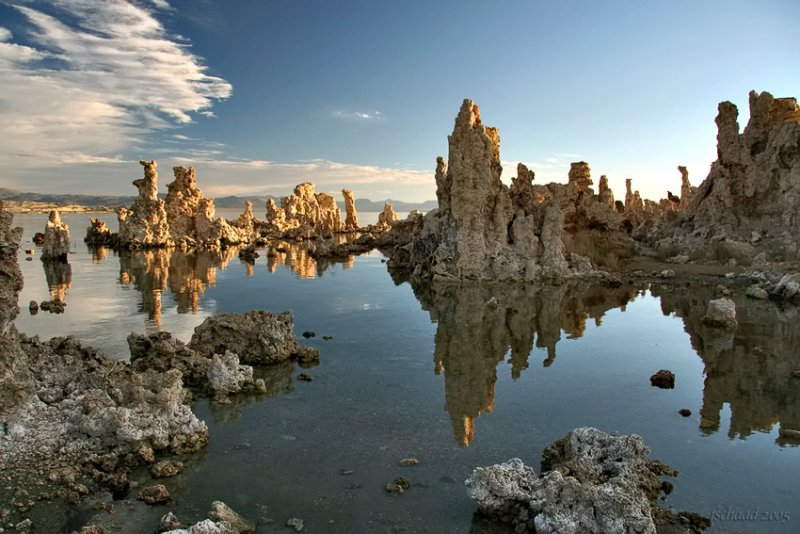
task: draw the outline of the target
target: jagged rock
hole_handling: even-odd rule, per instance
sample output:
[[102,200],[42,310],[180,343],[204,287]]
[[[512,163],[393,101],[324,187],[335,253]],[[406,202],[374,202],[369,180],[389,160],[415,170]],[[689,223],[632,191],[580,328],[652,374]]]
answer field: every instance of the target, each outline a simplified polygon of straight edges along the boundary
[[163,484],[156,485],[144,488],[138,493],[137,499],[149,504],[162,504],[170,501],[171,497],[168,491]]
[[218,396],[239,392],[246,388],[252,387],[253,383],[253,368],[245,365],[240,365],[238,355],[226,350],[224,354],[215,354],[212,356],[211,363],[208,373],[208,381],[210,389],[214,391]]
[[501,521],[511,523],[517,532],[570,533],[595,532],[599,533],[656,532],[657,525],[674,517],[668,511],[658,508],[657,499],[663,488],[659,475],[676,475],[662,464],[649,458],[650,452],[638,435],[621,436],[605,433],[593,428],[577,428],[545,449],[541,476],[515,458],[506,463],[484,468],[477,468],[466,482],[467,492],[477,503],[481,513]]
[[127,338],[130,351],[130,359],[133,369],[142,372],[148,369],[164,373],[172,369],[176,369],[181,372],[185,385],[195,387],[203,387],[207,382],[207,378],[211,365],[210,356],[198,355],[195,351],[190,349],[182,342],[174,337],[168,332],[159,332],[147,335],[132,333]]
[[745,295],[751,298],[761,300],[765,300],[769,298],[768,292],[764,289],[756,285],[746,288]]
[[98,247],[102,246],[109,247],[115,247],[118,243],[118,236],[108,228],[106,222],[99,218],[90,218],[90,225],[87,229],[86,237],[84,238],[84,242],[91,246]]
[[153,464],[150,468],[151,475],[156,478],[163,478],[175,476],[183,470],[184,464],[178,460],[166,459]]
[[252,522],[242,517],[222,501],[213,501],[211,507],[209,514],[209,518],[221,523],[227,523],[232,534],[255,534],[255,524]]
[[119,231],[119,241],[120,245],[131,248],[150,247],[164,247],[175,246],[170,234],[170,229],[164,202],[158,198],[157,187],[158,174],[156,169],[158,164],[154,161],[139,161],[144,168],[144,177],[133,181],[138,190],[138,197],[129,208],[122,208],[118,211]]
[[712,165],[708,175],[687,204],[681,201],[682,217],[654,238],[658,240],[675,239],[688,250],[694,250],[710,259],[727,261],[727,257],[717,257],[726,251],[708,247],[708,240],[713,237],[723,244],[727,242],[748,243],[752,254],[733,257],[740,263],[753,257],[755,248],[769,252],[775,258],[785,261],[800,259],[800,213],[797,209],[800,197],[800,112],[795,98],[775,98],[767,92],[750,92],[750,119],[744,131],[740,134],[737,107],[728,101],[719,104],[716,122],[718,128],[717,143],[718,158]]
[[[482,125],[478,107],[471,101],[465,100],[456,119],[453,132],[449,137],[449,167],[442,157],[437,159],[435,177],[439,207],[411,224],[400,225],[378,240],[379,246],[388,242],[395,245],[388,266],[395,271],[409,271],[415,275],[434,279],[535,280],[542,278],[560,278],[593,272],[595,262],[614,263],[622,255],[630,254],[633,246],[606,180],[602,181],[602,196],[596,196],[591,189],[590,169],[586,162],[572,163],[568,184],[532,185],[534,174],[520,163],[510,188],[500,182],[499,136],[496,129]],[[411,232],[410,243],[406,235],[396,236],[401,232],[406,234]]]
[[196,328],[188,347],[199,354],[224,354],[227,350],[239,356],[240,361],[249,364],[264,364],[281,362],[305,352],[295,339],[293,332],[293,316],[291,311],[275,314],[261,310],[240,314],[226,313],[206,318],[203,323]]
[[737,327],[735,302],[728,298],[724,297],[719,299],[709,301],[706,313],[702,320],[705,325],[714,327],[731,328]]
[[687,168],[684,166],[678,166],[678,170],[681,175],[681,194],[679,207],[680,211],[685,211],[688,206],[692,201],[697,192],[697,187],[691,186],[689,179],[689,174]]
[[384,207],[382,211],[379,215],[377,225],[384,229],[390,229],[394,223],[394,222],[398,220],[398,216],[394,210],[392,204],[389,202],[385,202]]
[[360,228],[356,209],[354,196],[352,191],[347,189],[343,189],[342,192],[345,204],[345,209],[346,215],[344,227],[345,230],[356,230]]
[[176,166],[173,170],[175,180],[167,186],[168,191],[165,201],[165,207],[170,227],[170,235],[176,244],[187,244],[187,239],[190,243],[197,240],[196,219],[200,209],[200,203],[204,196],[202,191],[197,187],[196,178],[196,171],[194,167]]
[[70,250],[70,235],[68,225],[62,223],[59,212],[56,209],[50,212],[45,228],[41,260],[46,261],[53,260],[66,261]]
[[783,275],[770,293],[773,298],[790,300],[800,296],[800,273],[795,273]]
[[[303,227],[317,235],[336,232],[342,230],[342,225],[340,211],[333,197],[325,193],[316,193],[314,184],[307,182],[295,186],[294,194],[281,199],[281,205],[287,225],[297,227]],[[270,219],[268,214],[268,222],[276,225],[276,221]]]
[[160,531],[163,532],[171,531],[179,529],[184,526],[173,512],[169,512],[163,516],[160,521]]

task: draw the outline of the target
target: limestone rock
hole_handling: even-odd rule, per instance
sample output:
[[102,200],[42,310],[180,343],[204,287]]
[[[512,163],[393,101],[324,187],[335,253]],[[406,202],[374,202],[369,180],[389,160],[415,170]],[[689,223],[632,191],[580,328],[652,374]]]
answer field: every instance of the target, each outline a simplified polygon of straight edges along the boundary
[[162,504],[170,501],[171,497],[168,491],[164,485],[158,484],[159,485],[150,486],[142,489],[138,494],[137,499],[141,500],[147,504]]
[[[718,130],[717,141],[718,158],[712,165],[708,176],[694,193],[690,193],[691,201],[686,204],[681,200],[682,218],[666,232],[657,239],[678,239],[684,247],[705,255],[708,259],[727,259],[714,257],[718,250],[708,247],[709,239],[750,243],[781,261],[791,261],[800,258],[800,190],[800,111],[795,98],[775,98],[767,92],[758,93],[752,91],[749,98],[750,118],[744,131],[740,133],[737,107],[729,102],[721,102],[716,120]],[[688,177],[683,180],[688,187]]]
[[41,259],[44,261],[53,260],[66,261],[68,255],[70,250],[70,234],[68,225],[62,223],[59,212],[56,209],[50,212],[48,220],[45,227]]
[[215,354],[212,356],[211,363],[208,373],[208,380],[210,388],[218,395],[225,395],[238,392],[253,385],[253,368],[245,365],[240,365],[238,355],[226,350],[224,354]]
[[399,218],[390,202],[385,202],[384,207],[382,211],[379,215],[377,225],[384,229],[390,229],[394,223]]
[[735,302],[728,298],[724,297],[719,299],[709,301],[706,313],[702,320],[707,326],[727,328],[733,328],[737,326]]
[[108,228],[106,222],[99,218],[90,218],[90,225],[87,229],[86,237],[84,238],[84,242],[90,246],[99,247],[115,247],[117,244],[117,234],[116,234]]
[[354,196],[352,191],[348,189],[343,189],[342,192],[345,204],[345,209],[346,215],[344,227],[345,230],[357,230],[359,227],[358,215],[356,209]]
[[174,477],[183,470],[184,464],[178,460],[166,459],[167,460],[162,460],[154,464],[150,467],[150,472],[153,477],[158,478]]
[[196,328],[188,347],[200,355],[224,354],[227,350],[239,356],[240,361],[249,364],[263,364],[280,362],[303,353],[293,334],[293,316],[291,311],[275,314],[261,310],[240,314],[226,313],[206,318],[204,322]]
[[256,530],[254,523],[242,517],[222,501],[213,501],[211,507],[208,517],[220,523],[224,522],[229,524],[231,534],[254,534]]
[[341,215],[333,197],[325,193],[316,193],[314,184],[307,182],[295,186],[294,194],[280,200],[287,221],[294,220],[298,226],[308,228],[318,235],[340,231],[342,228]]
[[692,201],[697,192],[697,187],[691,186],[689,179],[689,174],[687,168],[684,166],[678,166],[678,170],[681,174],[681,190],[680,203],[679,207],[680,211],[685,211],[688,206]]
[[165,202],[165,207],[170,226],[170,235],[175,243],[180,243],[186,239],[196,240],[196,228],[195,221],[199,211],[201,201],[204,197],[203,192],[197,187],[196,176],[196,171],[194,167],[176,166],[173,170],[175,180],[166,186],[168,190]]
[[671,515],[656,504],[663,485],[658,475],[675,473],[649,457],[649,450],[638,435],[621,436],[605,433],[593,428],[579,428],[546,447],[542,464],[543,474],[539,475],[516,458],[506,463],[475,470],[466,483],[468,494],[476,501],[481,512],[493,518],[513,524],[517,532],[570,533],[596,532],[611,533],[644,532],[655,533],[658,524]]
[[157,187],[158,173],[156,169],[158,164],[154,161],[139,161],[144,168],[144,177],[133,181],[139,192],[138,197],[129,208],[122,208],[118,211],[119,231],[119,239],[120,245],[131,248],[150,247],[165,247],[174,246],[174,242],[171,237],[168,219],[164,201],[158,198]]

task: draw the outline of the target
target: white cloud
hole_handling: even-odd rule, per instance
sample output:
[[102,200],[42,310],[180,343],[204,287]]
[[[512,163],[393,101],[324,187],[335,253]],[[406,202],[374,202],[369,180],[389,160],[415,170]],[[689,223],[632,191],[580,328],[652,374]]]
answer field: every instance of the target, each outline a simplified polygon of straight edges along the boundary
[[355,111],[335,110],[331,113],[333,117],[339,119],[353,121],[379,121],[384,119],[384,115],[379,111]]
[[[207,112],[215,100],[229,98],[232,86],[221,78],[211,76],[185,43],[169,36],[150,10],[129,1],[55,0],[47,13],[25,5],[14,6],[30,24],[30,46],[0,42],[0,152],[0,170],[7,174],[14,170],[81,161],[94,163],[117,159],[118,155],[153,131],[192,121],[192,114]],[[165,2],[153,2],[159,7],[170,6]]]
[[13,36],[12,32],[8,29],[4,27],[0,26],[0,42],[2,42],[9,41]]
[[157,8],[165,10],[169,10],[172,9],[169,3],[165,0],[151,0],[153,5]]

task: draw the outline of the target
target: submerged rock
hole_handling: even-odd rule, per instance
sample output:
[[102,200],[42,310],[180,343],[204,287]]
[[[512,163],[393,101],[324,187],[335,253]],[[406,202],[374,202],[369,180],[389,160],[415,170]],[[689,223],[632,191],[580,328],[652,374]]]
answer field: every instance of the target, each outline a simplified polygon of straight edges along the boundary
[[709,301],[706,313],[702,320],[705,325],[713,327],[730,328],[734,328],[739,324],[736,320],[736,315],[735,302],[728,298],[724,297],[722,298]]
[[621,436],[605,433],[593,428],[577,428],[544,449],[541,476],[517,458],[502,464],[476,469],[466,482],[467,492],[476,502],[481,513],[500,521],[513,524],[517,532],[583,533],[588,532],[606,533],[655,532],[659,524],[670,520],[672,514],[658,507],[657,500],[663,488],[659,475],[677,475],[673,471],[649,457],[650,452],[638,435]]

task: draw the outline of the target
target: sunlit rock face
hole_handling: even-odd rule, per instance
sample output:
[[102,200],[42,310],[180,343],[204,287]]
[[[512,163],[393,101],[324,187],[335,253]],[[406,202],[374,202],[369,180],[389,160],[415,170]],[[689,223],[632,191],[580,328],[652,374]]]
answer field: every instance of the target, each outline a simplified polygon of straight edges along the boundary
[[384,207],[381,213],[379,214],[377,224],[380,229],[385,230],[391,229],[394,222],[398,220],[398,216],[390,202],[385,202]]
[[70,250],[70,234],[68,225],[62,222],[58,211],[54,210],[50,212],[48,220],[45,227],[41,259],[45,261],[57,260],[66,261],[68,255]]
[[170,225],[170,233],[172,238],[177,244],[187,239],[197,240],[196,219],[200,209],[200,203],[204,196],[202,191],[197,187],[195,167],[177,166],[173,168],[175,180],[167,186],[168,192],[165,201],[165,207]]
[[[379,241],[397,244],[390,261],[391,268],[426,278],[510,281],[534,281],[542,278],[557,279],[593,272],[596,265],[615,262],[630,247],[623,216],[619,213],[611,191],[604,181],[602,195],[595,195],[591,187],[590,169],[586,162],[572,163],[568,184],[533,185],[534,173],[520,164],[509,188],[500,181],[501,168],[498,131],[482,123],[478,107],[471,100],[465,100],[456,118],[453,132],[449,137],[448,163],[438,157],[435,175],[439,208],[427,214],[409,242],[388,237]],[[613,237],[596,238],[598,231]],[[614,262],[607,261],[614,254]]]
[[[296,186],[293,194],[283,198],[280,205],[289,228],[293,226],[305,227],[316,234],[330,233],[339,231],[343,228],[340,211],[333,197],[325,193],[316,193],[314,183],[306,182]],[[288,221],[296,221],[294,224]]]
[[358,216],[355,205],[355,199],[352,191],[348,189],[343,189],[342,192],[345,204],[345,210],[346,214],[344,228],[346,230],[357,230],[359,226]]
[[148,247],[169,247],[175,244],[170,234],[170,230],[164,201],[158,199],[157,184],[158,178],[157,165],[155,161],[139,161],[144,168],[144,177],[133,181],[139,192],[137,198],[129,208],[122,208],[118,211],[119,231],[119,241],[122,246],[131,248]]
[[[720,246],[729,248],[730,243],[753,245],[779,260],[794,260],[800,258],[800,119],[800,109],[795,98],[775,98],[768,92],[757,93],[752,91],[749,98],[750,118],[743,132],[739,128],[737,107],[728,101],[719,104],[717,118],[717,160],[713,163],[708,176],[691,197],[678,224],[668,229],[659,236],[673,239],[677,245],[693,251],[702,257],[715,253]],[[709,240],[713,240],[713,246],[709,246]]]

